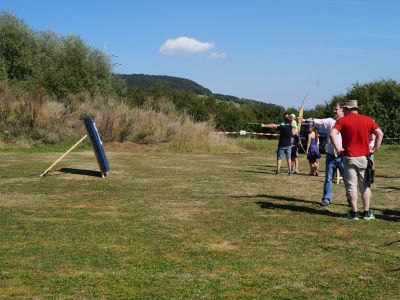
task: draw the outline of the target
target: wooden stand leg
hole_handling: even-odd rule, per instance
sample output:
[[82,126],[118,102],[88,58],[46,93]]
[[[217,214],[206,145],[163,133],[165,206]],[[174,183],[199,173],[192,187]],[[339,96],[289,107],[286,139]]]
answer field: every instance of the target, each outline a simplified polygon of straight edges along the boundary
[[47,169],[39,176],[42,177],[45,175],[59,162],[69,153],[83,141],[87,136],[88,135],[85,135],[74,145],[67,151],[58,159]]
[[340,174],[339,170],[336,170],[336,184],[338,184],[342,182],[343,182],[343,177],[340,176]]

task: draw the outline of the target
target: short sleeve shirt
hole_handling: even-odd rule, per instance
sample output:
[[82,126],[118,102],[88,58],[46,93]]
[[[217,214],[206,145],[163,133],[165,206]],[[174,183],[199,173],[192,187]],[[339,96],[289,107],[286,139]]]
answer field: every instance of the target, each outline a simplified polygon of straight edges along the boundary
[[280,132],[280,135],[278,147],[286,147],[291,146],[292,128],[293,127],[289,124],[282,124],[277,127],[277,128]]
[[361,114],[353,113],[341,118],[337,120],[333,128],[337,129],[341,133],[342,137],[342,146],[345,151],[345,155],[353,157],[360,156],[365,156],[369,155],[370,151],[369,145],[370,139],[370,134],[380,127],[369,117]]

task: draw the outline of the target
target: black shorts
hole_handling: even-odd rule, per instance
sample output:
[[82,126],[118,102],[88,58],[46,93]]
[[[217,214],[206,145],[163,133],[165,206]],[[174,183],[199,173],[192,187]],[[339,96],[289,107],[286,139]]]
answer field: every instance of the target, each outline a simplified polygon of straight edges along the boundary
[[308,159],[309,163],[316,163],[317,162],[317,158],[315,157],[311,157],[309,158]]
[[297,158],[298,156],[298,151],[297,146],[293,146],[295,147],[292,147],[291,154],[291,159]]

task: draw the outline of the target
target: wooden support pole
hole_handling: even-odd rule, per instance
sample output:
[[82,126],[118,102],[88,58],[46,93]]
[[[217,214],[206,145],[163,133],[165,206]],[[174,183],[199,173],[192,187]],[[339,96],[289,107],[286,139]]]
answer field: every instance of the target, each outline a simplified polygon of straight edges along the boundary
[[342,180],[343,182],[343,177],[340,176],[340,173],[338,169],[336,171],[336,184],[339,184]]
[[47,173],[59,162],[69,153],[83,141],[87,136],[88,135],[85,135],[74,145],[67,151],[58,159],[47,169],[39,176],[42,177]]

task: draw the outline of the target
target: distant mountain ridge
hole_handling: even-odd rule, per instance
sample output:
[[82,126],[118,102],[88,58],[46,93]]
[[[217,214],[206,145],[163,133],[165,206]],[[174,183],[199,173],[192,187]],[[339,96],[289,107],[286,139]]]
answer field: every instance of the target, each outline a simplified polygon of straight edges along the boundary
[[245,99],[234,96],[215,93],[195,82],[191,80],[179,77],[163,75],[130,74],[115,74],[120,78],[126,81],[128,87],[134,87],[142,89],[149,89],[157,85],[164,87],[171,90],[178,90],[182,91],[189,92],[199,95],[208,95],[213,96],[217,99],[229,102],[233,102],[241,104],[246,103],[252,102],[259,103],[262,105],[267,105],[266,103],[261,101],[250,99]]
[[212,93],[210,90],[191,80],[183,78],[163,75],[156,75],[134,74],[117,74],[117,76],[125,80],[129,87],[135,87],[143,89],[147,89],[151,88],[156,85],[160,85],[168,89],[185,91],[194,93],[200,95],[211,95]]

